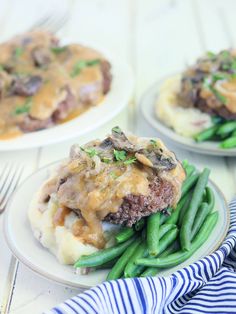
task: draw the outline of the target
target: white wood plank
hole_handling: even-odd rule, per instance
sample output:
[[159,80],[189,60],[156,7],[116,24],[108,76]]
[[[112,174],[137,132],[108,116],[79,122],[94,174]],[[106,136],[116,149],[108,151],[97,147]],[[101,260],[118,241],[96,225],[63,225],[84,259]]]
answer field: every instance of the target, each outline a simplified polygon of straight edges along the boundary
[[37,314],[41,313],[46,310],[51,308],[55,305],[63,301],[80,293],[83,290],[77,289],[73,289],[66,287],[60,285],[40,277],[27,268],[23,265],[19,263],[19,267],[17,275],[17,279],[13,298],[10,313],[23,314],[30,314],[32,313]]
[[[30,150],[27,152],[20,151],[16,153],[10,152],[12,153],[5,153],[1,152],[0,157],[0,173],[5,166],[7,162],[13,164],[17,163],[19,165],[24,165],[24,171],[21,178],[20,182],[29,175],[35,170],[37,157],[37,150]],[[5,300],[9,291],[7,291],[7,278],[11,257],[11,253],[6,244],[3,232],[3,224],[4,213],[0,215],[0,229],[2,232],[0,232],[0,245],[1,249],[0,264],[1,264],[0,271],[0,304],[2,305],[3,301],[3,297]]]

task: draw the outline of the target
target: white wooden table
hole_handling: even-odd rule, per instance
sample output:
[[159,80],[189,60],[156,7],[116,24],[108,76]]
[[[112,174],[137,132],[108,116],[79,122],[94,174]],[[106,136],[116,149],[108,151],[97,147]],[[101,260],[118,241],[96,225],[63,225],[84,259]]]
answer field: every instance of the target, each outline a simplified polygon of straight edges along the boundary
[[[108,49],[114,51],[127,60],[133,68],[136,81],[136,87],[134,97],[135,106],[130,106],[114,119],[95,132],[81,138],[48,147],[13,153],[0,153],[0,168],[4,167],[4,163],[8,160],[21,162],[26,166],[22,179],[43,165],[66,156],[72,143],[77,142],[83,143],[94,137],[103,137],[113,125],[118,125],[144,136],[157,136],[156,132],[146,124],[144,120],[138,113],[137,104],[143,92],[153,83],[164,76],[181,70],[185,64],[191,62],[205,50],[211,50],[215,51],[235,45],[236,41],[236,0],[98,0],[45,1],[37,0],[0,0],[0,39],[3,40],[18,32],[24,31],[38,18],[49,11],[69,8],[71,16],[66,26],[60,31],[60,35],[68,40],[80,41],[102,45]],[[81,291],[61,286],[38,276],[21,264],[14,261],[4,239],[2,229],[3,214],[0,218],[0,301],[2,313],[11,313],[24,314],[39,313],[76,294]],[[236,183],[236,168],[235,159],[219,158],[199,155],[182,150],[169,143],[169,147],[174,149],[180,159],[186,158],[195,163],[198,167],[209,166],[212,170],[212,177],[225,194],[227,201],[231,199],[235,193]]]

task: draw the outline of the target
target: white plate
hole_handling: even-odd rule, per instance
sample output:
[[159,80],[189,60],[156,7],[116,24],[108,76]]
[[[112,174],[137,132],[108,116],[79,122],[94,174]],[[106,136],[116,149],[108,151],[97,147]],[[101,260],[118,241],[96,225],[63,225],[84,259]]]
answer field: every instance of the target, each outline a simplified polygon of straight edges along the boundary
[[0,140],[0,151],[7,151],[23,149],[27,149],[35,147],[43,146],[64,141],[73,138],[81,136],[96,129],[110,120],[120,112],[128,103],[132,95],[134,85],[132,72],[129,65],[112,54],[99,49],[99,50],[110,62],[112,66],[111,72],[113,77],[112,82],[111,89],[102,102],[96,106],[93,107],[73,120],[60,125],[55,126],[51,128],[35,132],[28,133],[16,138],[9,140]]
[[[96,271],[87,275],[77,275],[74,270],[73,266],[60,265],[56,258],[34,238],[27,216],[28,209],[32,196],[36,192],[47,177],[50,171],[55,165],[55,163],[39,170],[26,179],[15,192],[5,213],[4,222],[4,230],[7,242],[13,254],[23,263],[38,274],[49,279],[67,286],[87,288],[94,286],[104,281],[107,274],[107,270],[102,270]],[[208,240],[190,259],[178,266],[159,273],[161,275],[169,275],[174,271],[196,261],[200,258],[205,256],[212,252],[219,247],[225,236],[229,226],[229,211],[223,195],[219,189],[210,181],[210,186],[214,189],[216,200],[215,210],[219,210],[219,217],[218,222]]]
[[236,156],[236,148],[230,149],[225,149],[219,148],[219,143],[215,142],[211,142],[209,141],[201,143],[196,143],[193,139],[179,135],[174,130],[167,126],[156,116],[155,109],[155,104],[158,97],[158,93],[160,86],[163,81],[162,81],[155,84],[150,88],[146,91],[141,99],[140,104],[141,111],[144,117],[150,125],[158,131],[163,137],[167,138],[173,142],[177,145],[185,149],[199,153],[211,155],[223,156],[227,156],[231,157]]

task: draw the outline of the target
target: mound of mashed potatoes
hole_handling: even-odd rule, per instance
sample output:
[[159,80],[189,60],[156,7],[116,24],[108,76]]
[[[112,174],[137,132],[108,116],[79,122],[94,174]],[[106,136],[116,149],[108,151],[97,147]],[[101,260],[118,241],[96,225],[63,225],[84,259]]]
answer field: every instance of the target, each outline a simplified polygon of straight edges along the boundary
[[[78,216],[72,211],[66,211],[62,212],[59,207],[57,202],[56,195],[51,197],[48,203],[43,204],[40,200],[40,190],[32,200],[29,208],[28,215],[33,233],[36,239],[55,256],[61,264],[73,264],[83,255],[90,255],[98,250],[95,246],[81,242],[78,237],[73,234],[72,226],[79,220]],[[104,234],[107,242],[106,247],[111,246],[114,242],[114,236],[119,229],[118,226],[105,224],[103,224]],[[48,182],[50,182],[49,178]]]
[[212,125],[211,116],[208,114],[202,112],[196,108],[184,108],[178,105],[177,95],[180,89],[181,75],[177,75],[167,79],[162,85],[160,89],[158,98],[155,107],[156,114],[158,118],[162,121],[168,126],[174,129],[176,133],[188,137],[192,137],[196,134],[211,126]]

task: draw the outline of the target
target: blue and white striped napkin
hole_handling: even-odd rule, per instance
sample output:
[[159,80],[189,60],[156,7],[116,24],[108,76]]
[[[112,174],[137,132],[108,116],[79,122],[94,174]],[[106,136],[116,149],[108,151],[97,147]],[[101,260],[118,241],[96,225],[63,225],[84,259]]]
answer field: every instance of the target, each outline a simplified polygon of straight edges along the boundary
[[183,314],[206,313],[236,313],[236,210],[236,199],[230,203],[231,215],[231,225],[227,237],[220,248],[212,254],[185,268],[174,273],[168,277],[151,277],[145,278],[123,279],[103,283],[60,304],[44,314],[62,314],[66,313],[70,314],[80,313],[93,314],[97,313],[101,314],[126,313],[145,313],[149,314],[154,313],[179,313]]

